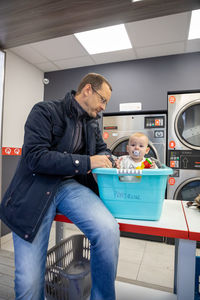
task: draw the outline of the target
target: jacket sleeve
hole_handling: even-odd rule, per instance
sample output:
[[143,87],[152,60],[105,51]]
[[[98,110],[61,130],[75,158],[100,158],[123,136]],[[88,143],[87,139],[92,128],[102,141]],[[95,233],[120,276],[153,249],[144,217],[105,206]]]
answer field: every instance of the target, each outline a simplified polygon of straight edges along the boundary
[[45,103],[42,102],[35,105],[29,115],[25,126],[24,147],[23,145],[22,155],[24,158],[28,167],[34,172],[37,173],[53,175],[61,175],[68,176],[87,174],[87,172],[90,168],[90,160],[88,155],[71,154],[64,152],[60,152],[51,150],[53,134],[52,136],[52,129],[53,125],[52,118],[50,111]]

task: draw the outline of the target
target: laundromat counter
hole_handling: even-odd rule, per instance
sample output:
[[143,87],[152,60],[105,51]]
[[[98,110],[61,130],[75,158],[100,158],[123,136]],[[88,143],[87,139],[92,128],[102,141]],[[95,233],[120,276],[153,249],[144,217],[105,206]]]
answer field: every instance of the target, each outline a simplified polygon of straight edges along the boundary
[[172,169],[163,165],[162,168],[156,169],[145,169],[141,170],[133,169],[97,168],[92,171],[97,177],[97,181],[101,200],[113,215],[115,218],[135,219],[148,220],[159,220],[161,215],[166,188],[168,175],[173,173]]

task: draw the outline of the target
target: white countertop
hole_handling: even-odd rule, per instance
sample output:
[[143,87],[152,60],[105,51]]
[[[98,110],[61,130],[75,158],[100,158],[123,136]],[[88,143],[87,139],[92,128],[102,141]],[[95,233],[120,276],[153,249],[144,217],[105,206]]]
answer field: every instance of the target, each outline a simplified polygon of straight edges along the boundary
[[160,220],[156,221],[139,220],[121,219],[117,219],[117,221],[120,225],[120,230],[123,231],[148,234],[158,235],[171,237],[188,239],[188,229],[181,201],[177,200],[173,200],[165,199],[164,201],[163,208]]

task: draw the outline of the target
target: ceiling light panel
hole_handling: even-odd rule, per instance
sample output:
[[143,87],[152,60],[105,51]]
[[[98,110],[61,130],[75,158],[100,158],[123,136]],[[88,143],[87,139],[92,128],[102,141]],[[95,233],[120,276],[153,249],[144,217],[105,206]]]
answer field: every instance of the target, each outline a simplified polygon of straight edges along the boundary
[[188,38],[189,40],[192,39],[199,39],[200,37],[200,9],[198,10],[196,10],[192,11],[190,26]]
[[132,48],[128,35],[125,28],[124,23],[119,25],[106,27],[89,31],[78,33],[75,34],[76,37],[87,51],[88,51],[89,54],[95,54],[108,52],[126,49]]

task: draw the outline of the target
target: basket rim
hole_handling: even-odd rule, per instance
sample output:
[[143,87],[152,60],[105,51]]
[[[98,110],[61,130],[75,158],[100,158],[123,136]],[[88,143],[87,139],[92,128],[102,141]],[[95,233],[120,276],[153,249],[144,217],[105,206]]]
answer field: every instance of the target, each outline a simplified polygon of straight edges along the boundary
[[53,247],[48,250],[47,255],[47,256],[52,252],[58,248],[62,245],[66,243],[66,242],[72,240],[70,239],[79,237],[89,239],[83,234],[75,234],[67,238],[62,240],[57,244],[53,246]]
[[[154,175],[152,176],[162,175],[167,176],[173,174],[173,169],[164,165],[162,165],[162,168],[154,169],[143,169],[139,171],[142,171],[140,176],[145,176]],[[118,171],[120,169],[112,168],[96,168],[92,170],[92,173],[99,175],[115,175],[120,176],[121,174],[120,175]],[[130,174],[127,169],[124,169],[124,171],[123,175],[139,176],[137,175],[139,174]],[[121,168],[120,170],[122,170]]]

